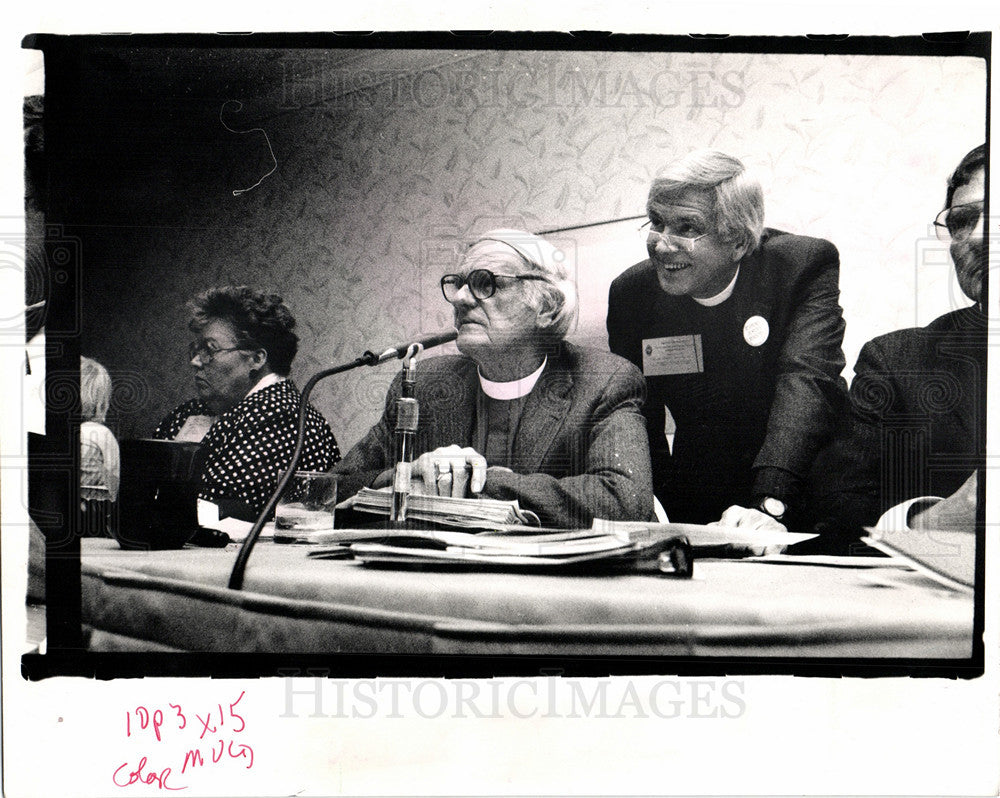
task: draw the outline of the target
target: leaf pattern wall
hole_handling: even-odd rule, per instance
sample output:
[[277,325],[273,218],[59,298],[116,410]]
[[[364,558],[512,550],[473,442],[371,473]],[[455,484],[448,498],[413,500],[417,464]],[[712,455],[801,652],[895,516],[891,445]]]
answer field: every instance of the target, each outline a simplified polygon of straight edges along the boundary
[[[743,158],[763,178],[770,225],[832,240],[842,252],[842,300],[848,319],[847,362],[872,334],[924,322],[960,303],[947,262],[926,235],[943,198],[944,179],[965,152],[984,139],[985,67],[979,60],[960,58],[603,52],[448,51],[274,51],[264,56],[236,50],[184,73],[185,54],[138,53],[127,57],[133,81],[173,103],[162,124],[182,131],[151,164],[116,179],[95,178],[108,197],[84,239],[83,351],[105,363],[139,401],[121,401],[115,422],[122,436],[147,434],[166,411],[193,393],[187,364],[184,301],[199,289],[226,282],[247,282],[281,292],[298,319],[301,348],[292,373],[301,385],[317,368],[357,357],[363,350],[450,326],[450,310],[439,294],[438,277],[454,263],[462,241],[497,225],[549,230],[642,215],[648,183],[666,161],[695,147],[713,146]],[[643,256],[633,221],[558,235],[571,244],[584,309],[573,339],[605,346],[603,308],[609,279]],[[320,386],[314,399],[346,449],[378,418],[393,366],[335,377]],[[254,190],[234,198],[231,190],[252,185],[270,166],[260,134],[230,134],[219,124],[218,111],[227,98],[244,102],[243,112],[225,117],[234,129],[265,128],[279,167]],[[149,143],[141,134],[128,143],[140,149]]]

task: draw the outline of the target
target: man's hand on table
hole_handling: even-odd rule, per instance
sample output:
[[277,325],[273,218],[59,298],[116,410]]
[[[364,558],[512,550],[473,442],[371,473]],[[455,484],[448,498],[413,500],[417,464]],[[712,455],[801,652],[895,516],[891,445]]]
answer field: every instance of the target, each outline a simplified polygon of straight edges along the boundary
[[[733,505],[726,509],[719,520],[708,525],[713,526],[725,526],[773,532],[788,532],[787,528],[779,521],[771,516],[759,510]],[[729,553],[735,556],[760,556],[782,553],[786,547],[782,545],[755,547],[747,547],[734,545],[729,547]]]
[[459,498],[480,494],[486,483],[487,459],[471,447],[462,447],[451,445],[421,454],[413,464],[413,491],[421,493]]

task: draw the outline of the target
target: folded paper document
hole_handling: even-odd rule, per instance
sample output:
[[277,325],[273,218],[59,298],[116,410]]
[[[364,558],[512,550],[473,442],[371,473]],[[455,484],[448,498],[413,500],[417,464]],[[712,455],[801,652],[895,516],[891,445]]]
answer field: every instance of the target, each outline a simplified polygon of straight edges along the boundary
[[355,558],[363,562],[375,564],[399,564],[465,566],[478,566],[492,568],[564,568],[570,566],[608,564],[633,561],[638,553],[637,546],[619,546],[613,549],[575,554],[545,555],[512,554],[494,550],[465,549],[460,547],[450,547],[444,550],[434,550],[375,544],[357,543],[350,547]]
[[[689,552],[684,561],[690,575],[689,547],[686,541],[674,535],[652,535],[616,534],[593,530],[561,530],[524,534],[524,526],[495,531],[475,533],[435,529],[388,531],[342,530],[326,534],[332,539],[340,534],[342,544],[347,544],[354,558],[368,564],[516,569],[571,569],[575,567],[606,567],[632,564],[641,558],[653,558],[665,551],[682,548]],[[321,558],[341,556],[343,549],[341,545],[310,551],[310,556]],[[663,571],[677,572],[676,557],[666,559]]]
[[971,592],[975,586],[976,536],[973,532],[941,530],[923,530],[907,529],[896,531],[868,528],[869,537],[861,538],[865,543],[902,562],[940,583],[960,592]]
[[652,561],[661,572],[690,574],[692,550],[729,544],[762,548],[777,545],[787,545],[813,536],[790,533],[687,524],[627,523],[599,522],[592,529],[572,530],[536,529],[518,525],[499,526],[491,531],[477,532],[430,529],[383,530],[334,530],[313,538],[314,543],[339,545],[310,551],[310,557],[343,557],[345,546],[349,546],[351,554],[362,562],[381,565],[415,565],[545,569],[581,566],[614,567]]
[[[695,548],[715,548],[728,545],[749,548],[763,548],[792,545],[816,535],[711,525],[596,521],[591,529],[572,530],[529,527],[522,524],[498,524],[491,530],[480,532],[434,529],[387,530],[383,529],[343,529],[311,533],[307,542],[323,545],[347,545],[360,542],[386,543],[411,545],[416,542],[425,548],[466,547],[480,551],[499,550],[508,553],[535,555],[558,553],[581,553],[583,548],[593,551],[609,550],[626,545],[648,545],[673,538],[685,538]],[[287,542],[278,530],[275,534],[276,542]]]
[[629,546],[634,542],[627,536],[619,536],[590,530],[541,532],[537,534],[513,534],[503,530],[475,533],[471,532],[433,529],[408,529],[404,530],[338,530],[326,533],[315,542],[334,544],[353,544],[362,542],[392,545],[408,548],[420,547],[427,551],[438,551],[447,549],[472,551],[484,554],[509,554],[529,556],[559,556],[610,550]]
[[814,533],[800,533],[713,524],[664,523],[611,521],[602,519],[594,519],[593,529],[620,535],[661,537],[669,535],[686,537],[694,548],[713,548],[726,546],[750,550],[754,549],[761,550],[786,547],[816,537]]

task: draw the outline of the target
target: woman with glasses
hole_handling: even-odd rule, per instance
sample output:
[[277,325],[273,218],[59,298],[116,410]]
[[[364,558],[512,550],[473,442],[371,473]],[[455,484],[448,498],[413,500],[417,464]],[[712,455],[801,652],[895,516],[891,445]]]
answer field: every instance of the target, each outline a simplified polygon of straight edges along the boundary
[[[628,520],[649,520],[653,506],[647,444],[641,408],[644,392],[643,378],[630,363],[613,355],[580,348],[563,341],[577,314],[576,291],[567,271],[564,253],[542,238],[520,231],[499,229],[482,235],[469,249],[456,272],[440,279],[444,298],[452,305],[460,356],[433,357],[419,362],[415,392],[419,405],[419,427],[415,437],[414,490],[455,497],[476,496],[518,501],[521,507],[537,514],[543,524],[566,527],[589,526],[595,517]],[[343,475],[340,486],[349,495],[363,486],[384,487],[391,483],[394,453],[394,431],[400,379],[389,390],[382,418],[334,469]]]
[[[198,397],[175,408],[158,426],[153,436],[158,439],[201,441],[206,457],[202,478],[201,498],[219,505],[222,514],[253,521],[271,494],[282,472],[289,466],[296,437],[301,396],[288,376],[298,345],[294,318],[280,296],[264,293],[247,286],[225,286],[208,290],[190,301],[191,320],[188,327],[195,336],[188,351]],[[307,409],[305,446],[299,466],[304,470],[328,471],[340,458],[337,442],[323,416],[311,406]]]
[[645,409],[654,474],[654,488],[671,521],[777,527],[794,521],[801,485],[819,448],[829,436],[846,389],[840,374],[845,362],[841,346],[845,327],[839,302],[839,255],[830,242],[764,228],[763,190],[738,159],[714,150],[696,151],[668,166],[652,184],[647,201],[648,224],[641,229],[649,258],[628,269],[611,283],[607,323],[610,349],[642,368],[649,391]]

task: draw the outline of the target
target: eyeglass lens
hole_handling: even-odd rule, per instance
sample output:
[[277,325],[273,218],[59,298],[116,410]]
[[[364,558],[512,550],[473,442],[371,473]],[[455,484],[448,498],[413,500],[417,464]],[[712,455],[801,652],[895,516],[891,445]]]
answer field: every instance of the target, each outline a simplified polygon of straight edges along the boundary
[[496,292],[496,280],[493,273],[484,269],[477,269],[468,274],[467,283],[474,297],[481,300],[491,297]]
[[952,207],[945,215],[945,223],[950,234],[958,238],[966,236],[976,227],[982,213],[982,206],[978,203]]
[[697,240],[703,236],[687,237],[664,232],[658,232],[650,228],[646,228],[643,232],[648,241],[653,236],[666,242],[671,245],[688,251],[692,250]]
[[442,280],[442,285],[446,299],[452,301],[463,285],[467,285],[474,298],[481,300],[491,297],[496,292],[496,280],[493,273],[485,269],[475,269],[463,278],[459,275],[447,275]]
[[195,359],[196,357],[205,362],[211,361],[214,353],[206,344],[191,342],[188,347],[189,359]]
[[652,224],[652,222],[647,222],[639,228],[639,233],[647,240],[653,237],[662,239],[666,242],[687,250],[692,250],[696,241],[704,237],[704,233],[699,232],[689,229],[687,235],[683,235],[671,232],[667,230],[657,230]]
[[243,347],[236,347],[214,348],[203,342],[197,343],[192,342],[189,346],[189,359],[193,360],[196,356],[202,363],[206,365],[212,361],[214,357],[222,353],[236,351]]

